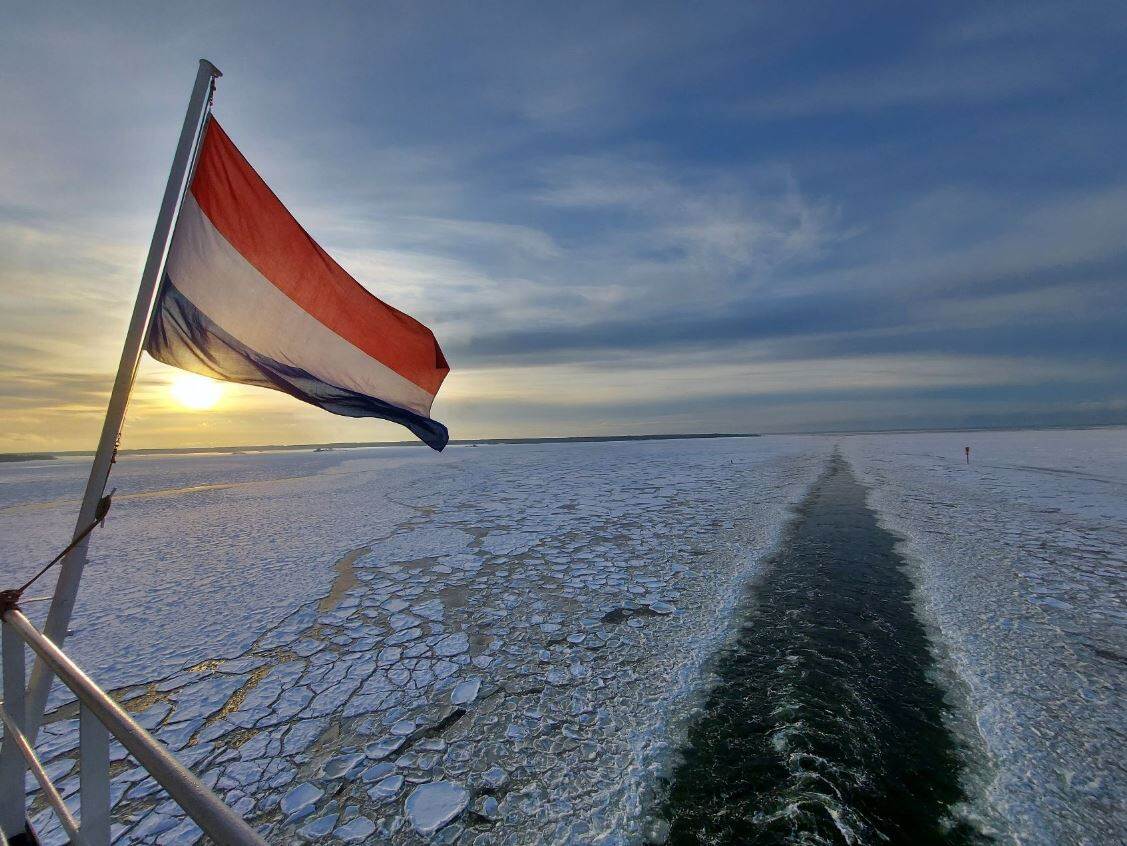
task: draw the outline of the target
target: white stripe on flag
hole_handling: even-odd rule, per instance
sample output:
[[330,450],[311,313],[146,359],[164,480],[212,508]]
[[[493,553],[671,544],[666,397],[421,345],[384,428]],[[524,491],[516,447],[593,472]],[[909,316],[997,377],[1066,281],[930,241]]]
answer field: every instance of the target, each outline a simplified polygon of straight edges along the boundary
[[384,364],[366,354],[311,316],[269,281],[234,248],[212,224],[189,192],[185,198],[166,268],[173,285],[204,314],[226,332],[256,352],[282,363],[301,368],[324,382],[371,396],[429,417],[433,396]]

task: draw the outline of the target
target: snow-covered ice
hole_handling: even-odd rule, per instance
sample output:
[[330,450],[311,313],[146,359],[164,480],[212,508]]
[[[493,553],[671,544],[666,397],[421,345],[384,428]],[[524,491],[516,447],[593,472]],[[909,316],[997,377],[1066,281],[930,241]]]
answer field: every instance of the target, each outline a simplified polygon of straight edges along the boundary
[[[1028,844],[1127,842],[1127,530],[1127,429],[1075,431],[930,433],[843,438],[841,447],[870,489],[870,501],[887,527],[905,538],[904,552],[916,565],[915,576],[924,617],[937,629],[940,660],[951,676],[949,687],[961,702],[986,754],[975,775],[983,808],[1014,840]],[[971,446],[971,464],[965,464],[964,446]]]
[[[236,810],[263,828],[270,842],[625,843],[656,835],[648,808],[708,677],[708,659],[727,635],[744,587],[779,539],[790,512],[839,446],[866,484],[883,523],[903,536],[950,688],[966,713],[971,747],[985,750],[979,773],[981,810],[1023,843],[1106,842],[1123,831],[1124,571],[1127,531],[1127,431],[762,438],[621,443],[452,447],[440,456],[418,448],[200,456],[124,457],[114,470],[119,494],[106,528],[97,532],[67,650]],[[10,583],[53,555],[70,530],[87,464],[67,459],[0,467],[0,571]],[[116,833],[123,844],[191,843],[198,834],[140,768],[126,759],[115,768]],[[44,729],[38,748],[71,795],[76,787],[77,720],[64,706]],[[62,841],[58,828],[38,799],[34,809],[50,844]],[[973,447],[971,467],[961,464],[964,441]]]
[[[202,778],[278,843],[304,839],[462,842],[615,842],[638,838],[656,773],[666,766],[687,697],[701,687],[705,662],[729,630],[729,611],[825,460],[830,445],[804,438],[450,448],[441,457],[420,449],[123,459],[114,474],[120,495],[106,528],[97,535],[68,649],[103,685],[114,689]],[[67,533],[84,466],[67,461],[0,469],[0,532],[19,538],[6,551],[8,572],[25,572]],[[120,843],[158,843],[182,818],[142,772],[133,766],[118,775]],[[74,757],[73,720],[59,720],[43,733],[53,762]],[[49,843],[61,839],[49,813],[39,813]]]

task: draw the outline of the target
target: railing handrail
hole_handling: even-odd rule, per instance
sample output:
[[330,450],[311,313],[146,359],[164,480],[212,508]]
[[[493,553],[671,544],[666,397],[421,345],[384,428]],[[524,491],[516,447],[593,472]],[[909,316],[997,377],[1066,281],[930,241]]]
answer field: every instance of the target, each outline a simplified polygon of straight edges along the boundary
[[233,846],[266,846],[264,839],[190,771],[179,762],[51,641],[35,628],[28,618],[16,608],[10,608],[2,613],[2,619],[50,668],[81,702],[166,791],[169,795],[215,843]]
[[[5,737],[15,744],[35,778],[39,783],[48,803],[54,810],[63,828],[67,833],[73,846],[85,846],[86,841],[81,832],[80,827],[52,782],[25,736],[0,702],[0,719],[4,723]],[[0,837],[0,842],[7,846],[7,841]]]

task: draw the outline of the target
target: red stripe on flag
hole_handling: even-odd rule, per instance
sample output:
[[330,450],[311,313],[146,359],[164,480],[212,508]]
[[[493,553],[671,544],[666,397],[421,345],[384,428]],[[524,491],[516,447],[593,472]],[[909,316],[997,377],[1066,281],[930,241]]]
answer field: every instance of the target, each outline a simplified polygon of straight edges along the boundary
[[346,340],[434,395],[450,369],[432,332],[416,320],[381,301],[352,278],[304,230],[245,159],[215,119],[211,118],[201,147],[191,190],[202,210],[231,245],[268,280],[313,317]]

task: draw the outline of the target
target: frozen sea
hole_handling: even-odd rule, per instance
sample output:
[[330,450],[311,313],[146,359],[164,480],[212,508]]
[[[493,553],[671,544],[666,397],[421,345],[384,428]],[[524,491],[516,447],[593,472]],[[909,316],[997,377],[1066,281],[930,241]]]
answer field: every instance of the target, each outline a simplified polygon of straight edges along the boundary
[[[842,449],[870,487],[870,501],[885,527],[906,539],[902,549],[914,565],[921,614],[937,628],[941,662],[958,682],[950,686],[969,712],[988,759],[980,772],[982,797],[1004,832],[1022,843],[1127,843],[1127,429],[890,435],[842,439]],[[963,446],[972,446],[971,465],[963,464]]]
[[[793,509],[839,450],[868,489],[869,504],[902,544],[961,732],[977,755],[967,766],[977,813],[998,840],[1025,843],[1116,843],[1127,833],[1124,725],[1127,429],[843,436],[452,447],[441,455],[412,448],[122,458],[113,472],[118,494],[106,528],[97,530],[67,651],[229,802],[278,842],[633,843],[656,837],[649,810],[711,676],[709,662],[729,636],[747,588],[782,538]],[[87,466],[81,459],[0,466],[0,572],[12,583],[51,556],[70,533]],[[119,749],[114,782],[116,834],[121,843],[192,843],[199,833]],[[76,788],[74,715],[59,690],[39,747],[69,797]],[[36,818],[49,843],[61,840],[48,812]]]

